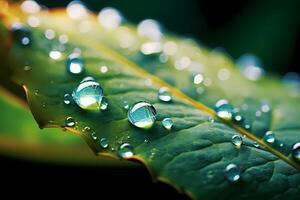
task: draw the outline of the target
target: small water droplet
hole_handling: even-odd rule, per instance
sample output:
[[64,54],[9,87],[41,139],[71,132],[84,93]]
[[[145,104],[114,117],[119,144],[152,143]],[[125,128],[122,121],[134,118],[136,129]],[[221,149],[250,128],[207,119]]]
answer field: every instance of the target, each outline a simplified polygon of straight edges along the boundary
[[66,10],[68,15],[71,19],[80,20],[78,19],[83,19],[87,14],[87,10],[85,5],[80,1],[76,1],[78,0],[74,1],[73,1],[68,4]]
[[156,111],[153,105],[149,103],[145,102],[139,102],[135,104],[134,104],[132,108],[129,109],[128,114],[128,119],[131,124],[139,128],[147,129],[152,127],[156,119]]
[[121,145],[118,151],[119,156],[124,159],[128,159],[134,156],[134,155],[131,145],[127,143],[125,143]]
[[158,96],[159,100],[163,101],[164,102],[170,102],[172,99],[171,92],[170,94],[170,89],[167,87],[161,87],[158,92]]
[[65,44],[68,43],[69,39],[67,35],[65,34],[63,34],[59,36],[59,41],[61,44]]
[[102,73],[106,73],[108,71],[108,67],[104,65],[100,67],[101,74]]
[[104,97],[103,96],[101,103],[100,109],[103,110],[107,110],[107,109],[109,105],[108,100]]
[[159,41],[160,40],[162,35],[160,26],[158,22],[152,19],[148,19],[141,21],[138,25],[137,31],[138,31],[139,36],[144,37],[146,37],[150,39],[151,40],[155,41]]
[[265,72],[263,68],[263,65],[259,58],[252,54],[244,54],[237,60],[237,64],[239,67],[242,74],[248,79],[252,81],[256,81],[260,79],[264,76]]
[[100,84],[93,80],[85,80],[87,81],[82,81],[75,89],[72,94],[72,96],[77,105],[83,109],[87,110],[96,111],[100,110],[101,103],[104,95],[103,94],[103,90],[100,85]]
[[62,53],[60,51],[56,50],[51,50],[49,53],[49,57],[54,60],[60,60],[62,56]]
[[125,110],[128,110],[129,109],[129,105],[127,101],[123,101],[123,106]]
[[291,152],[293,159],[294,159],[298,162],[300,162],[300,142],[295,143],[292,147]]
[[40,5],[35,1],[33,0],[25,0],[27,1],[22,2],[21,6],[21,10],[26,13],[34,14],[39,12],[41,9]]
[[233,108],[231,104],[228,104],[230,103],[226,100],[222,99],[218,101],[217,102],[215,106],[215,110],[218,116],[219,117],[225,120],[230,121],[232,118],[233,112]]
[[159,53],[162,51],[162,44],[159,42],[146,42],[145,44],[144,42],[140,48],[140,51],[145,55],[149,55]]
[[243,121],[243,117],[239,114],[235,114],[234,117],[234,121],[238,123],[241,123]]
[[146,84],[144,85],[149,87],[152,86],[152,80],[149,78],[147,78],[144,83]]
[[27,65],[25,65],[23,69],[25,70],[23,71],[31,71],[32,70],[31,66]]
[[66,67],[67,71],[71,73],[72,74],[79,75],[77,74],[82,74],[84,71],[84,63],[82,59],[79,54],[75,53],[71,53],[73,54],[69,55],[67,60],[66,61]]
[[92,129],[90,127],[86,126],[83,130],[83,132],[87,133],[89,136],[90,134],[90,136],[93,140],[97,140],[97,136],[96,132]]
[[159,56],[159,61],[162,63],[167,63],[169,59],[168,55],[164,54],[166,53],[161,53]]
[[271,108],[269,104],[265,103],[264,102],[261,106],[261,110],[263,113],[267,113],[270,112]]
[[197,85],[202,83],[204,80],[204,76],[201,74],[196,74],[194,77],[193,82],[195,82],[193,83]]
[[23,25],[18,23],[14,23],[11,28],[11,29],[13,36],[17,43],[23,46],[29,46],[31,44],[32,40],[32,35],[29,29],[28,29],[24,26]]
[[72,97],[70,94],[66,93],[64,96],[64,104],[69,105],[71,103]]
[[55,38],[55,34],[56,35],[54,30],[52,29],[46,29],[44,33],[44,35],[48,40],[52,40]]
[[176,60],[175,63],[175,68],[180,71],[186,69],[191,63],[191,59],[189,57],[185,56],[184,57],[180,57],[182,58]]
[[68,127],[74,127],[76,123],[74,119],[71,117],[67,117],[67,119],[65,121],[65,125]]
[[236,135],[232,136],[232,144],[238,148],[240,148],[243,143],[243,138],[239,135]]
[[232,164],[228,164],[225,169],[225,175],[228,181],[229,180],[231,182],[237,182],[240,178],[241,175],[239,174],[241,173],[239,167],[237,165],[230,163]]
[[144,143],[149,143],[149,141],[150,140],[146,139],[145,138]]
[[172,128],[174,123],[172,119],[170,118],[165,118],[162,120],[162,124],[165,129],[170,130],[172,129],[170,128]]
[[257,148],[260,148],[260,146],[257,142],[253,142],[253,146]]
[[105,7],[107,8],[104,8],[99,12],[98,17],[99,22],[104,28],[109,29],[114,29],[120,26],[120,25],[122,21],[122,17],[119,11],[114,8],[109,7]]
[[210,123],[214,123],[215,121],[214,117],[211,117],[211,115],[208,119],[208,120]]
[[29,16],[27,19],[27,22],[29,26],[34,27],[34,28],[39,27],[40,23],[40,19],[37,17],[33,16]]
[[107,149],[109,147],[109,143],[107,139],[105,138],[101,138],[100,141],[100,145],[103,149]]
[[264,138],[263,138],[265,142],[272,144],[275,142],[275,136],[273,132],[271,131],[267,131],[264,136]]

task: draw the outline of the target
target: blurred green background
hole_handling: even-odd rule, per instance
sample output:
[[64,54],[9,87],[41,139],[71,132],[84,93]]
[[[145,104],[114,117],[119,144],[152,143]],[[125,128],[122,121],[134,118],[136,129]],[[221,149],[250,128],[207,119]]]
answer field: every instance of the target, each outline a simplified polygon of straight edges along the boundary
[[[136,23],[147,18],[156,19],[161,23],[165,30],[179,35],[194,38],[204,45],[210,48],[222,47],[234,59],[245,53],[253,53],[262,59],[268,72],[274,72],[282,75],[290,71],[300,72],[299,66],[300,62],[300,0],[288,0],[282,1],[266,0],[223,1],[209,0],[153,0],[149,1],[143,0],[85,0],[84,2],[88,8],[97,12],[103,8],[108,6],[117,8],[127,20]],[[173,199],[188,199],[184,196],[179,194],[171,187],[163,184],[153,184],[149,173],[143,168],[110,167],[106,165],[101,167],[93,164],[80,165],[80,158],[77,165],[48,163],[22,160],[23,159],[2,156],[0,160],[1,164],[0,176],[7,187],[17,187],[29,189],[33,191],[37,189],[48,194],[67,194],[69,198],[81,194],[87,196],[96,194],[99,198],[108,196],[112,199],[119,197],[135,199],[158,199],[163,195]],[[48,0],[39,0],[40,3],[50,8],[55,7],[64,7],[71,1],[63,0],[58,1]],[[135,191],[148,194],[142,198],[137,195]],[[117,190],[113,194],[110,189]],[[5,113],[9,111],[0,110]]]

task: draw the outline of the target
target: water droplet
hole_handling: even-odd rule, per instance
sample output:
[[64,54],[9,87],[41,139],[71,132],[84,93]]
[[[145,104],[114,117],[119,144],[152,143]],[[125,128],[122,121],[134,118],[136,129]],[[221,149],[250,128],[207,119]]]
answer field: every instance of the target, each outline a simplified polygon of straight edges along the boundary
[[93,80],[85,80],[87,81],[82,81],[75,89],[72,94],[72,96],[77,105],[83,109],[88,110],[94,111],[98,111],[100,109],[102,100],[104,95],[103,94],[103,90],[100,85],[100,84]]
[[51,50],[49,53],[49,57],[54,60],[60,60],[62,56],[62,53],[60,51],[56,50]]
[[205,90],[205,88],[203,87],[197,87],[196,90],[197,94],[201,95],[204,94]]
[[82,59],[79,54],[75,53],[71,53],[73,54],[69,55],[68,59],[66,61],[66,67],[69,73],[70,72],[71,74],[75,74],[77,75],[83,73],[84,69],[84,63]]
[[262,112],[258,110],[258,111],[255,112],[255,116],[257,117],[261,117],[262,116]]
[[163,101],[164,102],[170,102],[172,99],[171,92],[170,94],[170,89],[167,87],[161,87],[158,92],[158,96],[159,100]]
[[193,82],[195,82],[193,83],[197,85],[202,83],[204,80],[204,76],[201,74],[196,74],[194,77]]
[[106,7],[108,8],[103,8],[99,13],[98,15],[98,19],[101,25],[105,28],[110,29],[114,29],[118,27],[121,23],[122,21],[122,17],[118,10],[114,9],[116,8]]
[[72,97],[70,94],[66,93],[64,96],[64,104],[69,105],[71,103]]
[[28,25],[35,28],[39,26],[40,24],[40,19],[37,17],[33,16],[29,16],[27,20]]
[[139,128],[147,129],[152,127],[156,119],[156,111],[153,105],[149,103],[145,102],[139,102],[135,104],[134,105],[133,107],[129,109],[128,114],[128,119],[131,124]]
[[250,130],[251,129],[251,125],[247,122],[244,124],[244,128],[247,130]]
[[103,110],[107,110],[107,109],[109,105],[108,100],[104,97],[103,96],[101,103],[100,109]]
[[101,73],[106,73],[108,71],[108,67],[104,65],[105,66],[101,66],[100,69]]
[[234,117],[234,121],[238,123],[241,123],[243,121],[243,117],[239,114],[235,114]]
[[48,30],[45,30],[44,34],[47,39],[49,40],[53,40],[54,39],[56,34],[55,35],[55,31],[51,29],[46,29]]
[[228,181],[229,180],[231,182],[237,182],[240,178],[240,172],[241,174],[239,167],[237,165],[230,163],[232,164],[228,164],[225,169],[225,175]]
[[27,65],[25,65],[23,69],[25,70],[23,71],[28,71],[32,70],[31,66]]
[[26,13],[34,14],[39,12],[41,9],[40,5],[35,1],[33,0],[25,0],[27,1],[22,2],[21,6],[21,10]]
[[219,70],[217,75],[218,75],[219,80],[224,81],[229,79],[231,74],[230,75],[230,71],[227,69],[224,68]]
[[253,142],[253,146],[257,148],[260,148],[260,146],[257,142]]
[[179,59],[175,61],[175,67],[176,69],[181,71],[182,70],[186,69],[191,63],[191,59],[189,57],[185,56],[183,57],[182,57]]
[[69,39],[67,35],[65,34],[63,34],[59,36],[59,41],[61,44],[65,44],[68,43]]
[[71,117],[67,117],[67,119],[65,121],[65,125],[68,127],[74,127],[76,123],[74,119]]
[[215,121],[215,119],[214,118],[210,116],[208,119],[208,120],[210,123],[214,123]]
[[67,6],[66,10],[68,15],[71,19],[75,19],[76,20],[84,18],[87,14],[87,10],[85,5],[80,1],[73,1],[71,2],[67,5]]
[[134,155],[131,145],[127,143],[125,143],[121,145],[118,151],[119,156],[124,159],[128,159],[134,156]]
[[137,30],[139,35],[143,37],[146,37],[154,41],[156,41],[160,40],[162,35],[160,26],[158,22],[152,19],[148,19],[141,21],[138,25],[138,26]]
[[262,63],[259,58],[252,54],[244,54],[237,60],[237,64],[239,67],[242,74],[248,79],[254,81],[261,79],[264,75],[265,73]]
[[146,84],[144,85],[149,87],[152,86],[152,80],[149,78],[145,79],[145,81],[144,83]]
[[227,100],[222,99],[218,101],[215,106],[215,110],[218,116],[219,117],[225,120],[226,120],[230,121],[232,118],[233,107],[232,106]]
[[243,138],[239,135],[235,135],[233,136],[232,137],[232,144],[236,146],[238,148],[240,148],[243,143]]
[[292,147],[291,152],[292,156],[296,161],[300,162],[300,142],[295,143]]
[[174,123],[172,119],[170,118],[164,118],[162,122],[163,127],[168,130],[170,130],[172,127]]
[[159,53],[162,51],[162,44],[159,42],[146,42],[145,44],[144,42],[140,48],[140,51],[145,55],[149,55]]
[[265,103],[264,102],[261,106],[261,111],[265,113],[270,112],[271,108],[269,104]]
[[109,143],[107,139],[105,138],[101,138],[100,141],[100,145],[103,149],[107,149],[109,147]]
[[167,62],[169,59],[168,55],[164,54],[166,53],[161,53],[159,56],[159,61],[162,63],[167,63]]
[[128,110],[129,109],[129,105],[127,101],[123,101],[123,106],[125,110]]
[[25,27],[21,24],[17,23],[14,23],[11,28],[12,34],[13,32],[13,36],[17,43],[23,46],[29,46],[31,44],[32,40],[32,36],[30,30]]
[[272,144],[275,142],[275,136],[273,132],[271,131],[267,131],[264,136],[264,138],[263,138],[265,142]]

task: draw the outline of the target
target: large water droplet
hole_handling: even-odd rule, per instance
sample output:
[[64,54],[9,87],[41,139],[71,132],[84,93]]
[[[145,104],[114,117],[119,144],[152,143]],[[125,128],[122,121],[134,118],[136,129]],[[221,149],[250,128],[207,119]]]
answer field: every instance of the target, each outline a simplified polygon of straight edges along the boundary
[[103,94],[103,90],[100,85],[100,84],[93,80],[85,80],[87,81],[82,81],[77,88],[73,91],[72,96],[77,105],[83,109],[88,110],[96,111],[100,109],[102,100],[104,95]]
[[172,119],[170,118],[165,118],[162,120],[162,124],[165,129],[170,130],[172,127],[174,123]]
[[72,74],[79,75],[77,74],[82,74],[84,70],[84,63],[82,59],[79,54],[75,53],[71,53],[73,54],[69,55],[68,59],[66,61],[66,65],[67,71],[71,73]]
[[64,96],[64,104],[69,105],[70,104],[72,100],[72,96],[70,94],[66,93]]
[[113,8],[109,7],[105,8],[104,8],[99,12],[98,17],[98,19],[101,25],[106,28],[109,29],[114,29],[116,28],[121,24],[122,20],[121,13],[120,15],[119,11]]
[[135,104],[134,105],[128,112],[128,119],[130,123],[139,128],[145,128],[143,129],[151,128],[153,125],[156,119],[156,111],[153,105],[149,103],[145,102],[139,102]]
[[68,15],[71,19],[75,19],[76,20],[84,18],[87,14],[87,10],[85,5],[80,1],[73,1],[71,2],[67,5],[67,6],[66,10]]
[[17,23],[14,23],[11,28],[11,29],[13,36],[17,43],[23,46],[29,46],[31,44],[32,40],[32,36],[30,30],[25,27],[21,24]]
[[275,142],[275,136],[273,132],[271,131],[267,131],[264,136],[264,138],[263,138],[265,142],[272,144]]
[[76,123],[74,119],[71,117],[67,117],[67,119],[65,121],[65,125],[68,127],[74,127]]
[[265,72],[263,68],[263,65],[259,58],[254,55],[250,54],[244,54],[237,60],[237,64],[239,67],[242,74],[248,79],[254,81],[261,79],[264,76]]
[[243,143],[243,138],[239,135],[234,135],[232,138],[232,144],[236,146],[238,148],[240,148]]
[[121,145],[118,151],[118,153],[121,158],[128,159],[134,156],[134,155],[131,145],[127,143],[125,143]]
[[163,101],[164,102],[170,102],[172,99],[171,92],[170,94],[170,89],[167,87],[161,87],[158,92],[158,96],[159,100]]
[[138,26],[137,30],[139,35],[143,37],[146,37],[152,40],[156,41],[160,40],[162,35],[159,23],[156,21],[152,19],[146,19],[139,23]]
[[292,147],[291,152],[293,159],[294,159],[299,162],[300,162],[300,142],[295,143]]
[[107,149],[109,147],[109,143],[107,139],[105,138],[101,138],[100,141],[100,145],[103,149]]
[[219,117],[225,120],[230,121],[232,119],[233,113],[233,108],[231,104],[228,104],[230,103],[226,100],[222,99],[218,101],[217,102],[215,106],[215,110],[218,116]]
[[228,164],[225,169],[225,175],[228,181],[229,180],[231,182],[237,182],[240,178],[240,172],[241,174],[239,167],[237,165],[230,163],[232,164]]

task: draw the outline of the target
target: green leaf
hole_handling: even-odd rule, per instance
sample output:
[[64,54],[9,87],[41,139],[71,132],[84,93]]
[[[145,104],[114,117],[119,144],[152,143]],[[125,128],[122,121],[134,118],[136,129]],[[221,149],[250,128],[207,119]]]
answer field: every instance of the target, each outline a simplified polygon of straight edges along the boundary
[[[124,24],[113,30],[108,30],[99,25],[94,15],[90,14],[83,20],[73,20],[67,17],[64,10],[57,10],[35,14],[42,21],[38,28],[29,28],[32,34],[32,43],[28,46],[19,45],[9,32],[10,25],[18,19],[25,24],[28,16],[18,10],[18,6],[12,6],[8,9],[0,11],[2,17],[1,40],[1,57],[4,63],[1,70],[8,71],[14,81],[25,88],[30,108],[40,127],[58,127],[66,129],[83,137],[96,154],[118,157],[120,153],[120,147],[127,143],[132,147],[133,156],[128,155],[128,160],[135,160],[145,164],[154,178],[168,183],[196,199],[296,199],[300,192],[300,185],[299,163],[291,157],[290,149],[293,144],[300,141],[298,114],[300,110],[298,105],[300,92],[285,86],[274,77],[264,78],[256,82],[250,81],[243,77],[228,57],[216,51],[211,51],[198,45],[192,40],[170,35],[164,35],[161,42],[173,41],[178,48],[176,54],[169,56],[167,62],[161,62],[158,54],[144,55],[138,50],[142,45],[150,41],[136,34],[136,27],[130,24]],[[74,104],[67,105],[63,103],[64,95],[72,92],[83,78],[89,76],[93,76],[103,89],[109,105],[106,111],[93,112],[82,109]],[[146,101],[154,105],[158,114],[154,126],[148,130],[137,128],[130,124],[127,118],[127,111],[124,107],[124,100],[131,106],[138,101]],[[218,118],[213,108],[218,99],[228,99],[237,109],[238,107],[252,129],[246,129],[235,123]],[[85,70],[81,75],[70,74],[66,69],[66,58],[76,48],[81,50],[81,56],[84,60]],[[57,36],[67,33],[69,40],[62,52],[62,58],[57,60],[49,58],[49,52],[58,47]],[[225,170],[229,164],[234,164],[240,168],[240,179],[234,183],[228,180]],[[164,86],[168,87],[173,97],[172,102],[161,102],[157,96],[158,90]],[[237,148],[231,143],[234,135],[246,136],[242,148]],[[276,135],[274,144],[265,143],[262,136],[270,130]],[[171,130],[165,130],[160,123],[166,117],[172,118],[174,125]],[[204,84],[196,85],[192,82],[194,72],[204,74]],[[45,38],[44,33],[48,29],[54,30],[57,38],[49,40]],[[83,23],[90,23],[91,30],[83,33],[79,31]],[[75,121],[75,127],[66,127],[65,120],[71,116]],[[101,148],[100,138],[107,138],[109,148]],[[263,113],[261,107],[266,101],[271,110]],[[121,48],[125,41],[131,41],[130,48]],[[185,67],[182,71],[175,68],[176,62]],[[108,66],[108,72],[102,73],[100,69],[101,66]],[[23,70],[26,65],[30,66],[32,70]],[[224,72],[228,75],[225,81],[222,76]],[[93,135],[85,128],[94,130]],[[257,148],[254,142],[261,146]]]

